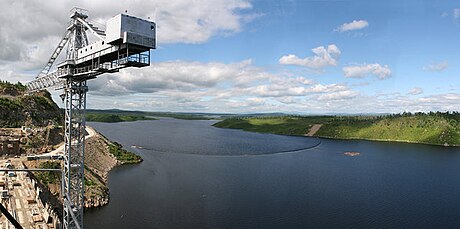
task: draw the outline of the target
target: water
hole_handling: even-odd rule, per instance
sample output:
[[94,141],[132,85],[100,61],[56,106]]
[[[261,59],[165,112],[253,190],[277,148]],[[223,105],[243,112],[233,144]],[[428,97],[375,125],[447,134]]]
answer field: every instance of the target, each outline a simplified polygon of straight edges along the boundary
[[[320,145],[311,149],[300,150],[317,144],[319,140],[314,138],[281,136],[215,128],[211,126],[212,121],[190,121],[170,119],[119,123],[114,124],[100,123],[89,123],[110,139],[120,142],[128,148],[132,145],[142,146],[146,149],[131,149],[143,157],[145,161],[138,165],[121,166],[113,170],[109,176],[111,199],[108,206],[85,212],[85,228],[458,228],[460,221],[460,149],[413,144],[360,141],[322,140]],[[342,154],[347,151],[356,151],[362,154],[353,158]]]

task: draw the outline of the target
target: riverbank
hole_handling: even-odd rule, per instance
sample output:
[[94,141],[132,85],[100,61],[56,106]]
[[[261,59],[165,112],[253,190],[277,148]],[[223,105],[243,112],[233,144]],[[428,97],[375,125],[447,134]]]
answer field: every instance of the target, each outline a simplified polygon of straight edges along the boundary
[[141,157],[122,148],[122,145],[111,141],[101,134],[95,131],[94,135],[86,140],[85,163],[85,207],[90,208],[99,207],[108,204],[110,196],[109,195],[109,190],[107,186],[107,182],[108,174],[114,167],[125,164],[132,164],[139,163],[143,161]]
[[[84,185],[85,189],[85,193],[84,208],[94,208],[103,206],[109,203],[110,193],[107,183],[108,174],[114,167],[125,164],[132,164],[142,162],[142,158],[134,153],[124,150],[120,144],[111,141],[90,127],[87,127],[88,134],[85,138],[85,181]],[[60,195],[60,176],[50,172],[36,173],[38,181],[44,185],[57,200]],[[62,168],[62,161],[56,160],[41,160],[39,161],[23,161],[28,168],[43,168],[47,169],[54,168]],[[62,154],[63,149],[62,144],[59,148],[47,154],[52,155]]]
[[389,141],[428,144],[432,145],[455,146],[460,146],[460,116],[457,112],[449,113],[438,113],[418,113],[414,114],[408,113],[392,115],[372,116],[290,116],[229,118],[214,124],[215,127],[237,129],[256,132],[302,136],[306,135],[311,136],[335,139],[355,139],[379,141]]

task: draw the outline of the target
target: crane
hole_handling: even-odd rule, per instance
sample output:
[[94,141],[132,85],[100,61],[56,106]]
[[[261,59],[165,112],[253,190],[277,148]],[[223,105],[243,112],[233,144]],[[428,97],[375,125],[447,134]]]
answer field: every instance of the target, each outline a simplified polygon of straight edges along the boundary
[[[124,68],[131,67],[142,68],[150,65],[150,50],[156,48],[156,26],[154,22],[125,14],[119,14],[107,21],[105,31],[93,25],[88,19],[88,11],[80,8],[75,7],[70,12],[70,20],[67,25],[64,35],[43,69],[35,79],[25,84],[29,93],[50,88],[61,89],[65,92],[62,96],[65,109],[64,161],[62,171],[61,191],[63,199],[63,229],[83,228],[84,179],[85,125],[86,95],[88,91],[87,81],[105,73],[114,73]],[[54,64],[67,45],[65,60],[57,65],[55,69],[51,71]],[[87,31],[97,38],[96,42],[88,43]]]

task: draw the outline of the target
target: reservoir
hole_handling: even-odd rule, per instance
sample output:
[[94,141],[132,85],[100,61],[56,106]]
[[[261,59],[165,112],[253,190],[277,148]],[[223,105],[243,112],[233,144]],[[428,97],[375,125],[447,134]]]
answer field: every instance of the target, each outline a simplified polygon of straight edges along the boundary
[[[286,228],[457,228],[460,223],[460,148],[399,143],[352,140],[335,140],[253,133],[237,130],[221,129],[210,126],[216,121],[199,121],[166,119],[117,123],[88,123],[111,140],[121,143],[127,149],[139,154],[144,160],[141,164],[121,166],[112,170],[109,176],[110,202],[106,207],[85,211],[85,228]],[[354,156],[346,156],[345,152],[359,152]]]

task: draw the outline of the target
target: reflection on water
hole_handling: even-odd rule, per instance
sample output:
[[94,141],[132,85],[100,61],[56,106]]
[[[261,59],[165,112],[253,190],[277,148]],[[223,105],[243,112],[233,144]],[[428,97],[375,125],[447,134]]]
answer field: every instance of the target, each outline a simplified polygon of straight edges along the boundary
[[[117,141],[144,158],[144,162],[138,165],[122,166],[112,171],[109,177],[111,200],[109,206],[85,212],[85,228],[307,228],[456,228],[460,223],[460,178],[460,149],[412,144],[359,141],[322,140],[317,147],[292,153],[265,154],[299,149],[317,144],[318,140],[314,138],[280,136],[214,128],[211,121],[190,121],[170,119],[109,124],[103,123],[89,123],[110,139]],[[346,156],[343,152],[361,152],[359,156]],[[131,148],[132,144],[143,148]]]

